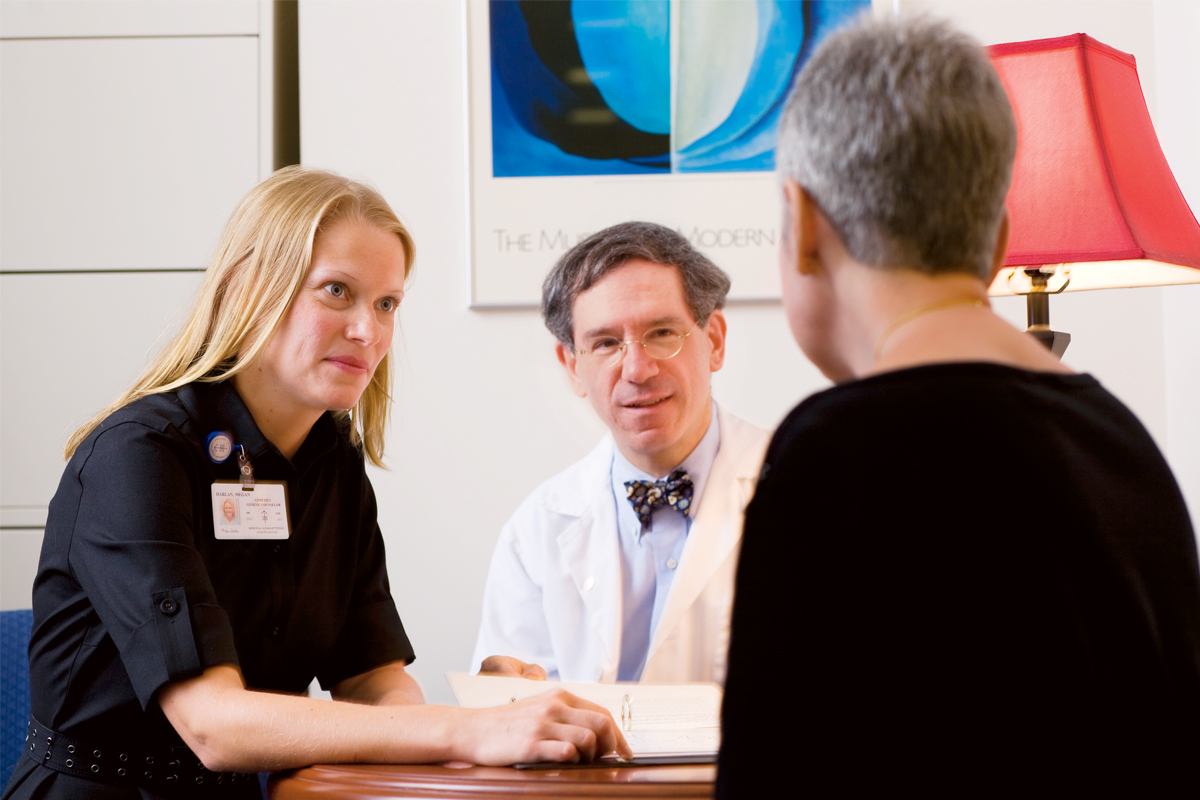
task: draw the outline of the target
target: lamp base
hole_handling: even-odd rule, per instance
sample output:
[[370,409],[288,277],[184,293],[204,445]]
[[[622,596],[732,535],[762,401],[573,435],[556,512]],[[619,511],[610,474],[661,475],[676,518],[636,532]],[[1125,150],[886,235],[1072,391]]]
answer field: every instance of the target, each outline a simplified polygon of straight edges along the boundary
[[1071,340],[1071,336],[1069,333],[1054,331],[1047,328],[1043,329],[1029,329],[1025,332],[1032,336],[1040,342],[1056,356],[1061,359]]
[[1062,291],[1066,286],[1065,282],[1056,292],[1049,292],[1049,279],[1054,273],[1053,268],[1026,268],[1025,272],[1033,284],[1031,290],[1026,296],[1027,302],[1027,333],[1039,341],[1057,357],[1061,359],[1071,340],[1070,334],[1051,330],[1049,323],[1049,294]]

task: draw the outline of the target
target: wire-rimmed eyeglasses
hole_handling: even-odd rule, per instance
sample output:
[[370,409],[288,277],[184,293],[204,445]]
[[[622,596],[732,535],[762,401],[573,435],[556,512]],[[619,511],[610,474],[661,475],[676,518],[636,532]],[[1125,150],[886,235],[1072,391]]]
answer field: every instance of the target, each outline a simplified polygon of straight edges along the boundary
[[641,345],[647,355],[656,360],[666,360],[674,357],[682,350],[687,338],[699,326],[698,321],[685,333],[680,333],[677,329],[667,325],[656,326],[647,331],[641,339],[620,340],[611,336],[598,336],[587,342],[585,347],[576,350],[576,355],[585,356],[594,363],[601,366],[611,366],[620,363],[627,347],[632,344]]

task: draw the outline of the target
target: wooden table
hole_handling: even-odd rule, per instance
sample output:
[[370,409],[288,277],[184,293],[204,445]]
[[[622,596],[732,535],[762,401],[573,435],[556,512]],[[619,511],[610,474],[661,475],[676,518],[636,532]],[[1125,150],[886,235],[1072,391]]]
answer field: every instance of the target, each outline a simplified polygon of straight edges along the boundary
[[379,800],[383,798],[469,798],[476,800],[495,798],[531,797],[548,800],[583,797],[594,798],[684,798],[706,800],[712,797],[716,765],[696,765],[633,767],[597,767],[538,770],[467,766],[461,767],[426,765],[320,765],[281,774],[273,778],[269,791],[270,800]]

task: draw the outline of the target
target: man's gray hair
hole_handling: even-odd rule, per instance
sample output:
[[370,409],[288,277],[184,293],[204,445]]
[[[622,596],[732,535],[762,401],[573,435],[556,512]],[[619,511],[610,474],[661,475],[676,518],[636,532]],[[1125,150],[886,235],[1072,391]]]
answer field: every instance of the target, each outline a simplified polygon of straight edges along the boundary
[[1006,92],[984,49],[973,38],[927,16],[878,20],[865,15],[850,26],[830,35],[815,51],[797,79],[781,120],[776,157],[779,176],[793,179],[811,195],[856,261],[875,267],[911,267],[928,273],[969,272],[987,281],[1016,151],[1016,125]]
[[547,326],[560,342],[574,349],[573,330],[573,307],[576,297],[630,260],[638,259],[676,268],[681,276],[685,299],[694,320],[704,326],[713,310],[723,308],[730,285],[729,276],[704,255],[691,246],[686,238],[674,230],[650,222],[625,222],[595,233],[575,246],[559,259],[543,284],[542,313]]

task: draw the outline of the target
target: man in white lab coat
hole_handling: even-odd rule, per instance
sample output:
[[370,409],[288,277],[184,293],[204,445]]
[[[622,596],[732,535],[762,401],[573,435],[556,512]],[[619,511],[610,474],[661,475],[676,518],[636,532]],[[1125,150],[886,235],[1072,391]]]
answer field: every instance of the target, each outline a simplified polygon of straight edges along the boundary
[[544,283],[542,310],[547,325],[559,340],[555,349],[577,395],[587,397],[611,433],[584,459],[542,484],[523,502],[501,532],[486,584],[483,616],[471,670],[572,681],[723,682],[743,510],[751,498],[770,434],[718,408],[711,398],[711,374],[723,364],[726,328],[723,308],[729,277],[675,232],[658,225],[634,222],[618,225],[591,236],[562,257]]

